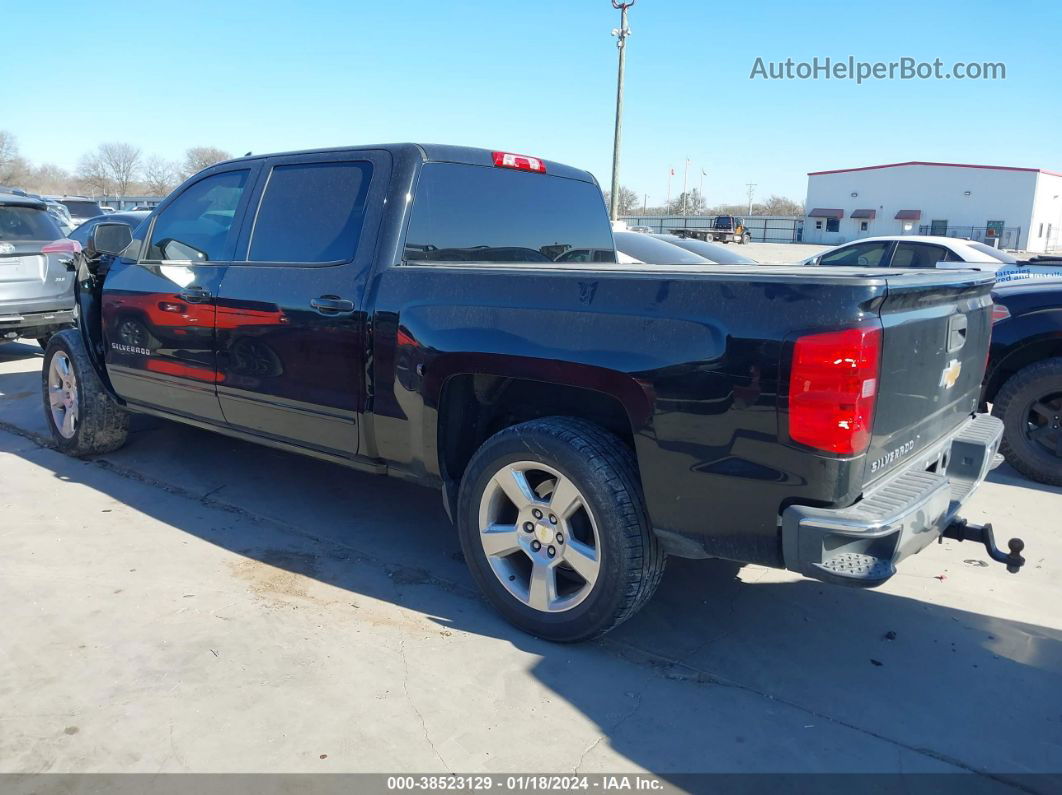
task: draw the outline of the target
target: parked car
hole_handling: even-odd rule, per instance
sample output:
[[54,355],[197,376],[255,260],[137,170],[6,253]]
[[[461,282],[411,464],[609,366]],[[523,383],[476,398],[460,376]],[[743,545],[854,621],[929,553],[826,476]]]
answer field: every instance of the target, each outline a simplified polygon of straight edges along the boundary
[[919,268],[931,268],[942,262],[959,263],[1014,264],[1018,259],[1007,252],[976,241],[941,236],[919,235],[902,236],[884,236],[863,238],[819,253],[802,261],[801,265]]
[[44,201],[24,194],[0,192],[0,340],[8,341],[26,336],[36,338],[43,348],[53,333],[74,324],[74,256],[80,249],[77,243],[64,237]]
[[1033,480],[1054,485],[1062,485],[1062,278],[1032,278],[998,283],[994,286],[993,331],[989,360],[982,395],[983,405],[992,404],[992,413],[1003,421],[1005,427],[1001,451],[1014,468]]
[[679,247],[703,257],[712,262],[720,264],[759,264],[755,260],[740,254],[729,248],[721,245],[692,238],[683,238],[675,235],[662,234],[653,236],[657,239]]
[[150,211],[124,211],[99,215],[84,222],[70,233],[69,237],[77,242],[83,247],[87,244],[95,227],[102,222],[123,224],[134,230],[150,215]]
[[0,186],[0,194],[11,194],[38,200],[45,204],[47,210],[52,216],[63,235],[67,235],[74,228],[74,224],[66,207],[53,199],[16,188]]
[[[873,586],[890,579],[898,562],[941,536],[978,540],[1013,572],[1022,565],[1019,540],[1005,553],[996,549],[990,528],[963,523],[956,511],[993,467],[1003,422],[976,411],[991,325],[991,274],[868,269],[722,268],[701,264],[554,263],[563,250],[613,251],[613,238],[599,187],[590,173],[539,158],[451,146],[403,144],[243,157],[207,168],[170,195],[133,234],[126,224],[99,223],[79,263],[80,326],[51,340],[41,373],[45,413],[58,450],[77,456],[111,452],[126,441],[131,413],[146,413],[352,467],[440,488],[470,569],[489,602],[518,627],[549,640],[573,641],[600,634],[634,614],[656,590],[668,555],[722,558],[794,570],[838,585]],[[627,233],[688,258],[696,255],[648,236]],[[123,326],[134,315],[148,334]]]
[[56,201],[40,197],[46,204],[46,208],[55,220],[60,230],[64,236],[68,236],[75,226],[75,225],[66,206]]
[[614,231],[615,246],[620,255],[619,261],[631,264],[675,265],[690,265],[707,264],[712,261],[686,249],[658,239],[653,235],[628,231]]
[[64,205],[68,210],[75,227],[92,218],[103,214],[103,210],[96,201],[85,197],[71,196],[51,196],[47,198],[53,199]]

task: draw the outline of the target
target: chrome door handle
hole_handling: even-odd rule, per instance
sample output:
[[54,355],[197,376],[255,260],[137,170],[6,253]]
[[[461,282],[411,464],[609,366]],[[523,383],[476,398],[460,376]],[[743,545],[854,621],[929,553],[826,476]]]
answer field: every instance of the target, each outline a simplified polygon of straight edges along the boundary
[[315,298],[310,300],[310,306],[318,312],[322,314],[332,314],[352,312],[354,308],[353,302],[349,300],[340,298],[337,296],[328,295]]
[[205,303],[211,299],[211,295],[209,291],[203,288],[197,287],[190,287],[178,293],[180,298],[190,303]]

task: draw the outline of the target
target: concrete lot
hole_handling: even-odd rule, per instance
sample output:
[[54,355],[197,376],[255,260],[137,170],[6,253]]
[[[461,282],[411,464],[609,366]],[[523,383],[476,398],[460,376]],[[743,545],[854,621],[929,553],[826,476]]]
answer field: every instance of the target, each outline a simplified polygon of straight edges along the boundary
[[764,264],[782,264],[795,263],[812,256],[831,247],[818,244],[800,243],[771,243],[754,242],[747,244],[726,244],[733,246],[735,251]]
[[475,593],[436,493],[163,422],[140,421],[126,449],[83,463],[48,449],[39,398],[40,351],[33,343],[0,345],[0,772],[512,771],[976,771],[985,784],[1014,784],[1027,791],[1059,792],[1059,778],[1014,779],[1015,774],[1062,770],[1062,529],[1062,491],[1028,482],[1004,467],[971,503],[969,519],[994,521],[1002,536],[1023,535],[1030,564],[1018,577],[987,561],[982,547],[952,542],[931,546],[876,592],[841,589],[761,567],[672,560],[660,591],[646,610],[599,643],[559,647],[527,637],[502,622]]

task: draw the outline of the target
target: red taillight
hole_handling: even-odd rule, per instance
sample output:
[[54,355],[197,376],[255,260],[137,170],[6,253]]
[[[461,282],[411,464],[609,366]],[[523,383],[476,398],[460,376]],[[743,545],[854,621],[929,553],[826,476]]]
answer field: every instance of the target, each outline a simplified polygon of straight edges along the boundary
[[541,173],[546,173],[546,165],[538,158],[510,153],[496,151],[492,152],[493,162],[495,166]]
[[46,254],[50,253],[74,255],[81,252],[81,245],[75,240],[65,238],[54,241],[43,246],[41,252]]
[[791,440],[832,453],[848,454],[862,453],[870,441],[877,390],[880,364],[881,330],[879,326],[807,335],[798,338],[795,344],[789,391],[789,427]]
[[1010,317],[1010,312],[1006,306],[998,304],[993,304],[992,311],[992,324],[995,324]]

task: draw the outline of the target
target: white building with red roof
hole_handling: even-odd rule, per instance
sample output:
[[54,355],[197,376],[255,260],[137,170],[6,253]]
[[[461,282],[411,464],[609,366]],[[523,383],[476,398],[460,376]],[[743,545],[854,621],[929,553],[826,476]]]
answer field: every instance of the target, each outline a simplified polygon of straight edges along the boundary
[[913,161],[865,167],[809,172],[803,241],[833,245],[862,237],[903,234],[930,234],[974,239],[1004,248],[1041,252],[1062,251],[1062,173],[1040,169],[936,162]]

